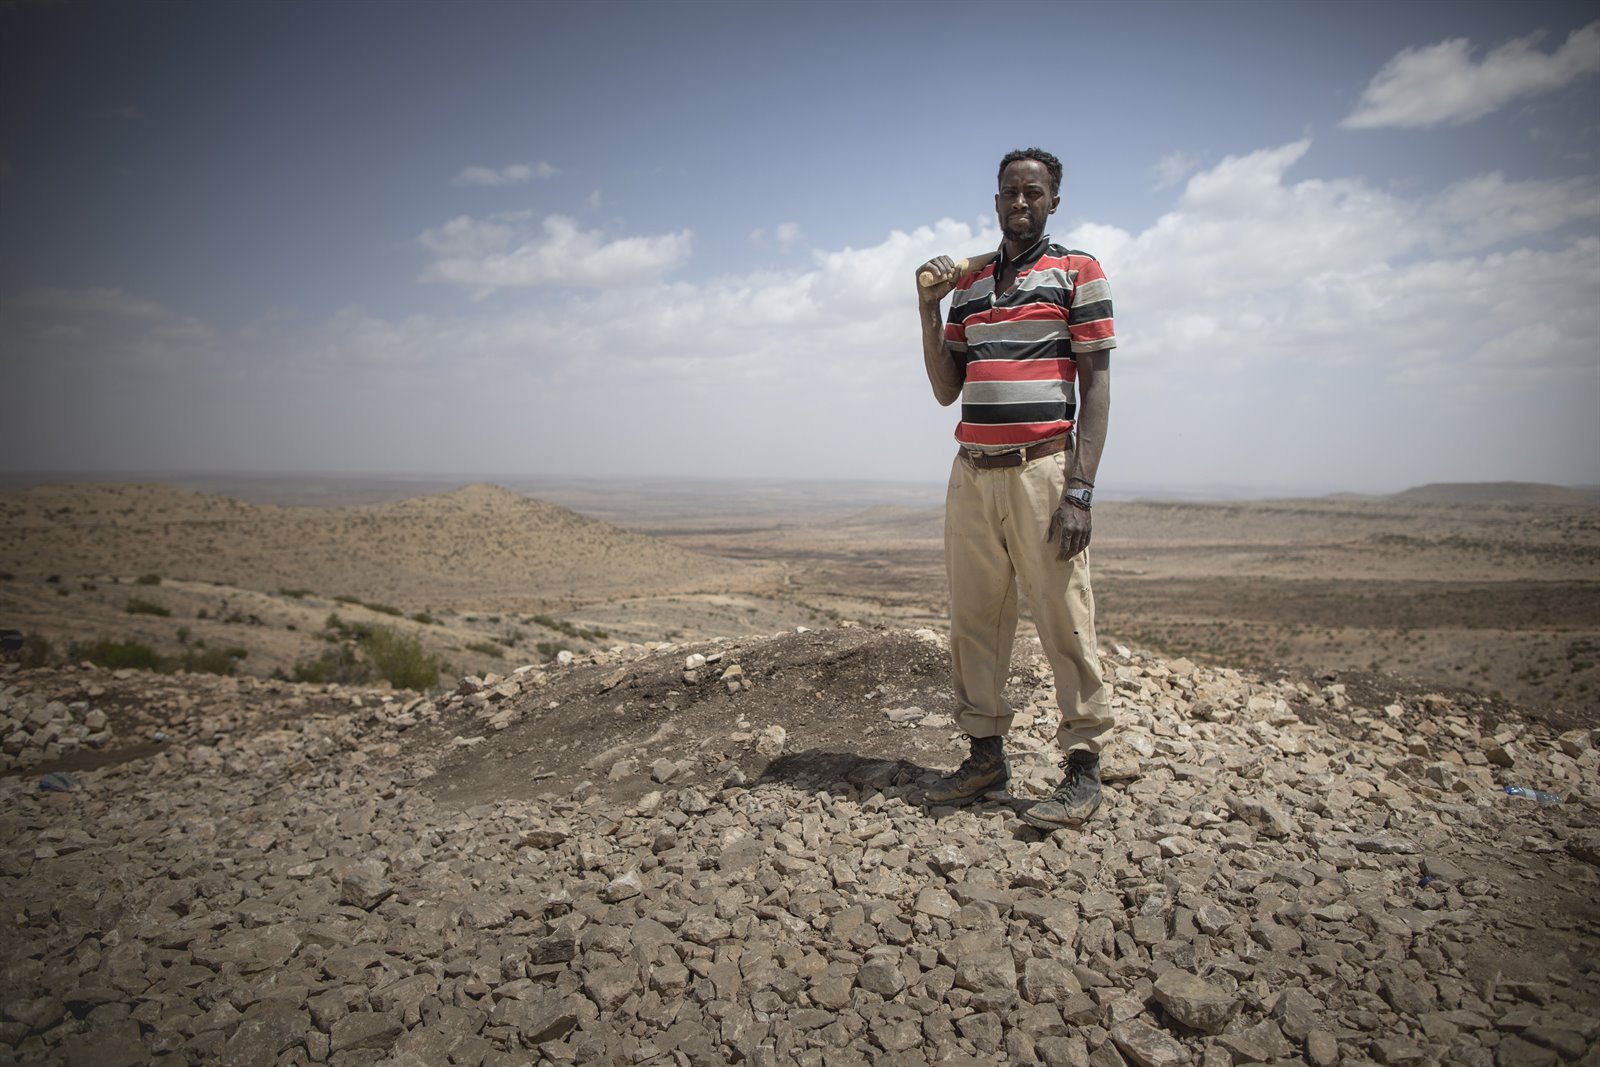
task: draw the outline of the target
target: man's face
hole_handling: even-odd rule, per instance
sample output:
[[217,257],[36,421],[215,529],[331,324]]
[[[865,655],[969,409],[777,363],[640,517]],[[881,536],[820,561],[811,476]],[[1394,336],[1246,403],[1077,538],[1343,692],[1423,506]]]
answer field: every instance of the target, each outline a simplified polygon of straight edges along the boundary
[[1059,197],[1051,192],[1049,174],[1044,164],[1034,160],[1021,160],[1010,163],[1002,173],[995,202],[997,216],[1003,235],[1025,246],[1034,243],[1043,235],[1048,217],[1059,206]]

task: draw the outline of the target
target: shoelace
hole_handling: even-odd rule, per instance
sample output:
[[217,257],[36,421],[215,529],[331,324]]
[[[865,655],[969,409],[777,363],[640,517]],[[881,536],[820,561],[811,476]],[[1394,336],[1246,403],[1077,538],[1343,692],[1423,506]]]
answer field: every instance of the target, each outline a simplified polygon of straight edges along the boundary
[[981,767],[987,766],[988,762],[976,753],[972,753],[964,760],[960,768],[960,772],[975,770]]
[[1065,776],[1054,792],[1052,797],[1064,800],[1075,787],[1082,773],[1082,769],[1076,764],[1068,760],[1062,760],[1060,766]]

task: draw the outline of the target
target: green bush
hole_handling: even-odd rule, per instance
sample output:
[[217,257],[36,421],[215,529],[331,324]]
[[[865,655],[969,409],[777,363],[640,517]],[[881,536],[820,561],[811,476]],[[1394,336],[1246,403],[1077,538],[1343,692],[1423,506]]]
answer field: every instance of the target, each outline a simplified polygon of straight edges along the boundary
[[128,668],[161,671],[166,667],[165,661],[155,650],[139,642],[133,641],[124,642],[102,639],[87,645],[73,644],[69,654],[72,661],[85,661],[109,669],[124,669]]
[[23,646],[15,651],[0,654],[0,659],[13,661],[25,668],[34,668],[51,666],[58,662],[56,650],[48,639],[38,633],[28,632],[23,635]]
[[334,602],[351,605],[361,605],[360,599],[356,597],[348,595],[337,595],[333,597]]
[[559,652],[568,650],[568,645],[564,642],[538,642],[535,647],[541,654],[548,659],[554,658]]
[[125,612],[131,614],[139,614],[163,617],[170,617],[172,613],[167,607],[137,598],[130,598],[125,605]]
[[302,599],[306,597],[314,595],[314,591],[307,588],[280,588],[279,595],[295,599]]
[[490,642],[472,642],[465,646],[466,650],[477,652],[498,659],[504,658],[504,650],[500,645]]
[[424,690],[438,683],[439,675],[439,657],[425,651],[418,638],[401,634],[386,626],[347,622],[330,613],[323,637],[334,645],[315,659],[296,663],[293,675],[296,681],[321,683],[362,684],[380,678],[399,688]]
[[[231,675],[236,673],[238,661],[248,657],[248,650],[238,646],[202,650],[204,642],[198,642],[179,657],[168,657],[137,641],[117,641],[102,639],[89,644],[72,644],[67,656],[74,662],[86,661],[108,669],[139,669],[168,674],[181,669],[189,672]],[[36,642],[34,655],[54,657],[47,643],[40,637]],[[24,645],[24,655],[28,654],[28,646]]]
[[436,624],[437,620],[431,613],[425,611],[415,613],[409,617],[415,622],[425,625],[432,625]]
[[581,629],[569,621],[550,617],[546,615],[540,614],[532,617],[532,621],[547,629],[555,631],[569,637],[593,642],[606,639],[609,635],[607,631],[598,628],[592,629]]
[[242,647],[233,646],[225,648],[219,648],[187,652],[176,662],[176,666],[192,673],[206,673],[222,675],[233,675],[236,671],[237,662],[247,657],[248,651]]
[[160,585],[162,580],[160,575],[152,573],[139,576],[135,579],[134,584],[142,586],[155,586]]
[[334,636],[329,639],[348,638],[362,640],[370,636],[376,628],[370,624],[359,622],[347,622],[335,613],[330,613],[325,622],[325,628]]
[[361,684],[372,681],[372,666],[359,656],[354,645],[342,644],[325,650],[316,659],[297,662],[293,667],[292,676],[295,681],[315,683]]
[[389,605],[369,602],[364,602],[364,606],[375,612],[400,618],[403,614],[400,609]]
[[374,627],[371,634],[363,643],[363,649],[379,676],[387,680],[395,687],[416,690],[426,690],[439,681],[439,659],[437,655],[427,653],[417,637],[398,633],[389,627]]

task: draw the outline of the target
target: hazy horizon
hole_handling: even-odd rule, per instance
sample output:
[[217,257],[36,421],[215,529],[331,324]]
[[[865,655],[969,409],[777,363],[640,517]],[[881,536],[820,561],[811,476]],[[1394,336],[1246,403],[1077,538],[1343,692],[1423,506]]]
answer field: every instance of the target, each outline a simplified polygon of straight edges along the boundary
[[[231,495],[256,503],[313,502],[320,491],[342,498],[353,492],[388,501],[441,493],[476,484],[496,485],[524,495],[570,492],[617,496],[643,491],[688,496],[698,491],[718,495],[762,492],[781,500],[797,501],[809,494],[844,502],[924,507],[943,505],[944,479],[788,478],[764,479],[678,475],[605,476],[549,475],[505,472],[375,472],[110,470],[92,471],[0,471],[0,493],[15,492],[43,485],[158,484],[191,491]],[[1379,498],[1434,486],[1479,486],[1512,485],[1560,489],[1600,497],[1600,486],[1498,479],[1493,481],[1420,483],[1377,493],[1335,487],[1315,488],[1244,486],[1122,486],[1099,496],[1105,501],[1241,502],[1350,496]],[[328,506],[342,506],[337,498]]]

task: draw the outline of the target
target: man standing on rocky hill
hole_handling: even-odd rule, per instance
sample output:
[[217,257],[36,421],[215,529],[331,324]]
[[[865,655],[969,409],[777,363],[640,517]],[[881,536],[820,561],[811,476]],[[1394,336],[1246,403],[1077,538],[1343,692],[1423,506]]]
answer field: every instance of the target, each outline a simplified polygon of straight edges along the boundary
[[[1014,715],[1003,695],[1018,616],[1017,584],[1020,580],[1054,676],[1061,719],[1057,740],[1066,756],[1063,779],[1051,797],[1027,809],[1022,818],[1043,829],[1081,825],[1101,804],[1099,752],[1114,722],[1098,659],[1088,558],[1094,484],[1109,416],[1109,353],[1115,344],[1109,284],[1094,257],[1050,242],[1044,225],[1060,204],[1061,163],[1050,153],[1031,148],[1008,153],[1001,161],[994,207],[1004,239],[994,263],[960,274],[950,257],[939,256],[920,267],[918,288],[926,373],[941,406],[962,399],[957,452],[947,491],[945,545],[951,604],[951,651],[958,724],[970,738],[970,756],[927,792],[929,804],[963,804],[1006,785],[1009,775],[1002,742]],[[947,323],[940,315],[941,300],[953,292]]]

